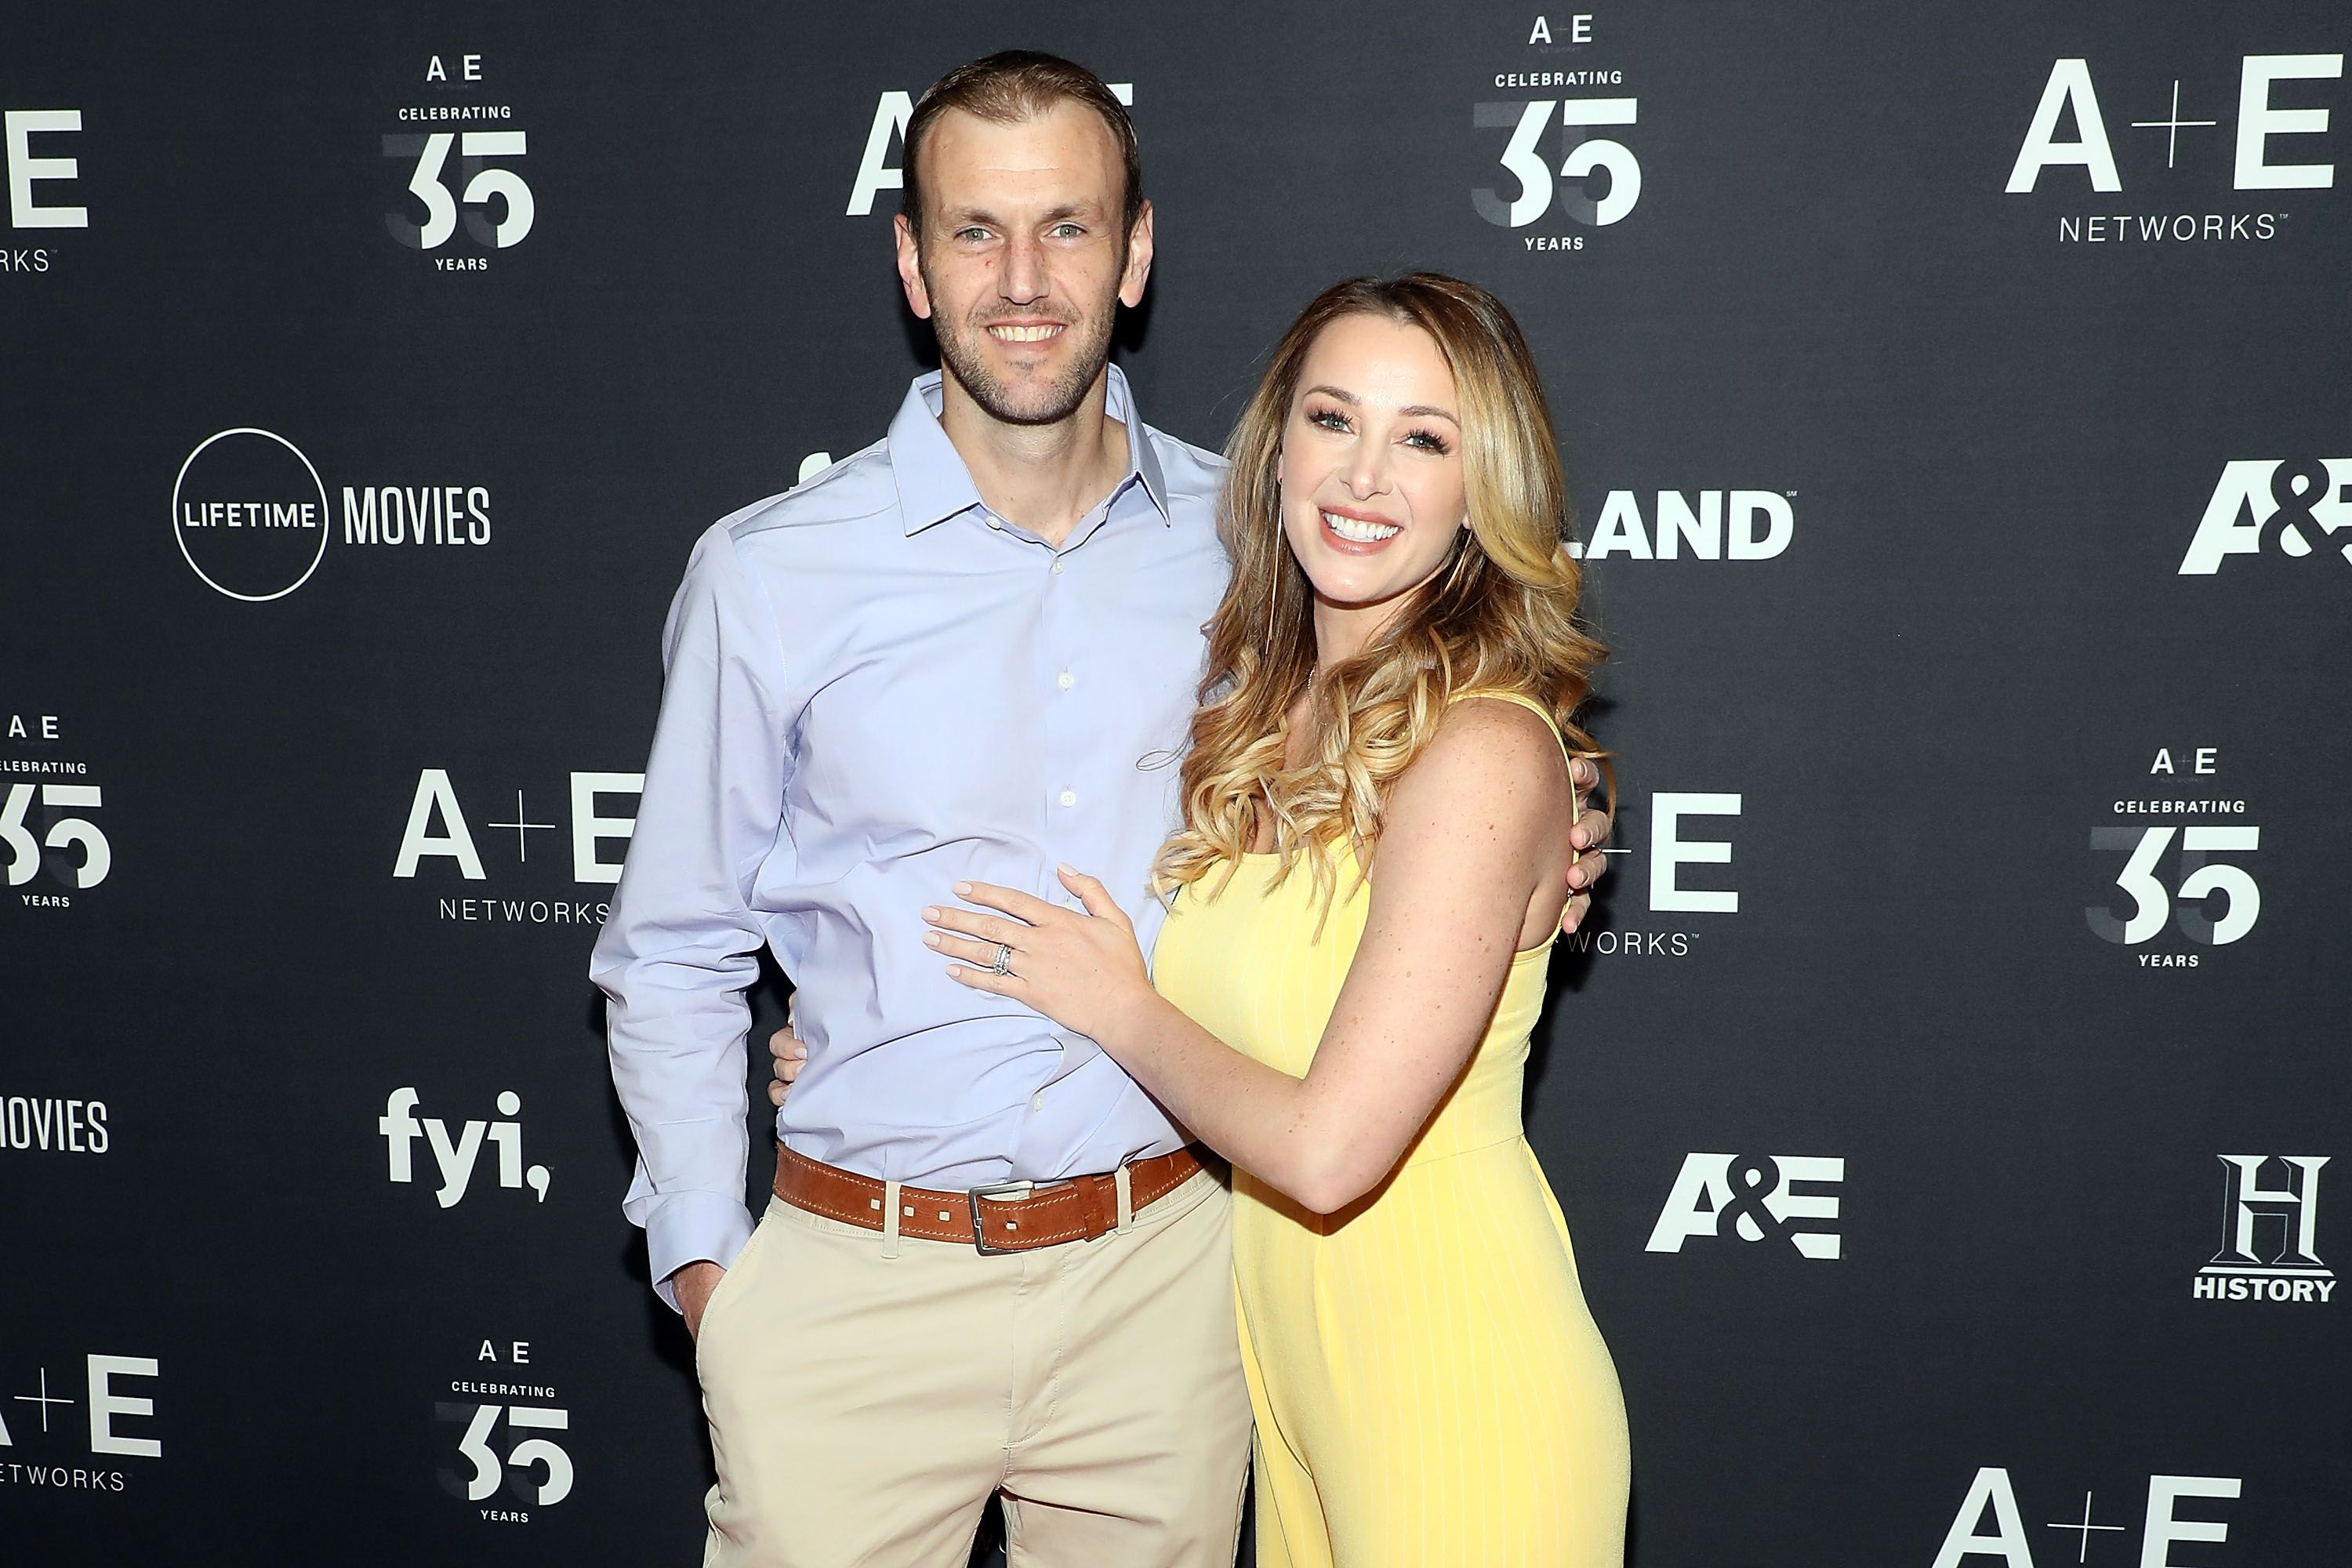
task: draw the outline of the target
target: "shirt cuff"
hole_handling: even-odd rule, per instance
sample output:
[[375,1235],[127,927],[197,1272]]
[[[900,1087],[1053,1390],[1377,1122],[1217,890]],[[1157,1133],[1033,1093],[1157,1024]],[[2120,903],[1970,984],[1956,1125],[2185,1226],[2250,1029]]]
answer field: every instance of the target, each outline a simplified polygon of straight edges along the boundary
[[679,1310],[670,1276],[688,1264],[707,1260],[730,1268],[752,1233],[753,1222],[741,1202],[718,1194],[692,1191],[671,1194],[657,1200],[646,1212],[646,1226],[649,1268],[656,1294],[674,1310]]

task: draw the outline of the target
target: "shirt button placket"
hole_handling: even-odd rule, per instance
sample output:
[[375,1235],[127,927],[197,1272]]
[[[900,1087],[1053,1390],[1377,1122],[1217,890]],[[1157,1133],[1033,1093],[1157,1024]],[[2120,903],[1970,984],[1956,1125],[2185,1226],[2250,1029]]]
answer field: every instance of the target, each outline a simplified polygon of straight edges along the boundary
[[[1052,698],[1070,693],[1076,682],[1071,664],[1082,637],[1084,619],[1077,601],[1059,591],[1070,558],[1066,552],[1055,552],[1050,560],[1044,609],[1040,675],[1052,682],[1045,723],[1048,752],[1042,760],[1046,766],[1052,823],[1047,835],[1047,847],[1057,859],[1074,853],[1064,815],[1077,805],[1076,771],[1084,742],[1077,712],[1066,703],[1053,702]],[[1048,895],[1057,889],[1040,889]]]

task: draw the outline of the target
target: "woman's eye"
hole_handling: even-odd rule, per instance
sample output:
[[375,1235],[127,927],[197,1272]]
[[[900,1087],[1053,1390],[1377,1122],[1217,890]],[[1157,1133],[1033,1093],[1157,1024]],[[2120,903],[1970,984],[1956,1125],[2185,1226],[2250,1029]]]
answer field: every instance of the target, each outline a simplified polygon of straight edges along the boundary
[[1451,449],[1444,437],[1432,431],[1417,430],[1409,434],[1407,439],[1409,443],[1437,455],[1444,455]]
[[1307,417],[1311,424],[1328,430],[1344,431],[1349,427],[1345,415],[1336,410],[1326,409],[1310,412]]

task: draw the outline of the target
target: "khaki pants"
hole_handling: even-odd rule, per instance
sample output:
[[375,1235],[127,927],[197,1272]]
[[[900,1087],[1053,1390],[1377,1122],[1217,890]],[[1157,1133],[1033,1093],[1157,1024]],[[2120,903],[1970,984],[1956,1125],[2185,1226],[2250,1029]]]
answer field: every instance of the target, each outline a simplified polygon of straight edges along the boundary
[[970,1247],[872,1233],[774,1201],[708,1305],[696,1353],[716,1464],[705,1568],[964,1568],[986,1499],[1002,1493],[1013,1568],[1232,1568],[1251,1426],[1233,1310],[1228,1191],[1204,1171],[1104,1237],[1025,1252],[984,1257]]

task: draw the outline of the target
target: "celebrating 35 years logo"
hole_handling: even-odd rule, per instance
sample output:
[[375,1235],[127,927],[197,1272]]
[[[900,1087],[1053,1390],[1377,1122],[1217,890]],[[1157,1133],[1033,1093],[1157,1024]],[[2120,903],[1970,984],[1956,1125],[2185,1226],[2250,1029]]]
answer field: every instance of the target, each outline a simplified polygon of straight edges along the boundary
[[562,1436],[570,1430],[571,1412],[535,1360],[532,1342],[483,1339],[467,1371],[447,1380],[446,1391],[451,1397],[434,1401],[434,1420],[443,1431],[446,1461],[436,1466],[436,1479],[443,1492],[466,1500],[483,1521],[504,1524],[531,1524],[534,1509],[543,1510],[563,1502],[572,1492],[577,1476]]
[[6,885],[17,907],[47,910],[74,909],[77,896],[105,883],[113,867],[113,849],[97,815],[105,805],[104,785],[92,780],[89,761],[68,754],[66,726],[58,714],[7,713],[5,721],[5,749],[0,749],[0,866],[4,866]]
[[1469,193],[1472,209],[1487,223],[1511,232],[1527,252],[1576,253],[1584,249],[1591,234],[1623,221],[1637,206],[1643,189],[1643,165],[1627,139],[1639,119],[1639,98],[1622,91],[1626,77],[1622,68],[1598,64],[1591,54],[1597,37],[1593,13],[1534,17],[1521,60],[1492,73],[1471,109],[1472,128],[1507,178],[1474,184]]
[[394,241],[426,257],[439,274],[459,276],[487,272],[494,257],[523,243],[536,222],[536,199],[522,170],[531,148],[527,131],[516,124],[512,104],[489,100],[489,70],[483,54],[467,52],[428,56],[422,66],[416,99],[394,110],[403,129],[383,134],[380,146],[387,166],[404,178],[404,201],[384,213],[384,226]]
[[2256,930],[2263,908],[2256,859],[2264,848],[2262,826],[2249,819],[2249,802],[2230,787],[2220,746],[2156,747],[2144,784],[2111,800],[2107,820],[2089,829],[2089,848],[2099,858],[2123,857],[2106,900],[2084,907],[2089,931],[2104,941],[2134,952],[2142,969],[2193,969]]

